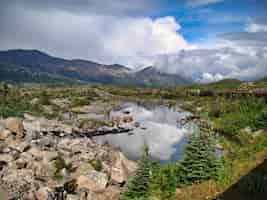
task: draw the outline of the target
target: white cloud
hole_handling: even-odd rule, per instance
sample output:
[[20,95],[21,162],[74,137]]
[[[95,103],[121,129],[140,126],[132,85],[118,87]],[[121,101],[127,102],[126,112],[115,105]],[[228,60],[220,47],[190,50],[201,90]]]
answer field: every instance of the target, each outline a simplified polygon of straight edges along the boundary
[[94,60],[105,63],[116,63],[132,65],[144,64],[144,62],[148,60],[143,58],[158,54],[167,54],[176,53],[182,49],[190,47],[183,36],[177,32],[182,27],[176,22],[174,17],[167,17],[157,18],[153,20],[148,17],[129,17],[94,15],[76,15],[65,11],[53,10],[47,12],[23,9],[19,7],[11,7],[12,11],[7,9],[3,14],[4,17],[0,21],[3,25],[0,30],[1,34],[0,41],[2,49],[13,48],[30,48],[43,50],[53,55],[69,58],[80,58]]
[[212,74],[205,72],[204,74],[203,72],[201,79],[197,80],[200,82],[206,83],[219,81],[220,80],[224,79],[224,76],[220,74],[216,73],[218,74]]
[[267,25],[263,24],[262,24],[250,23],[252,24],[248,24],[245,29],[247,32],[255,33],[258,32],[267,32]]
[[193,7],[201,6],[211,4],[222,2],[225,0],[188,0],[187,3],[188,6]]

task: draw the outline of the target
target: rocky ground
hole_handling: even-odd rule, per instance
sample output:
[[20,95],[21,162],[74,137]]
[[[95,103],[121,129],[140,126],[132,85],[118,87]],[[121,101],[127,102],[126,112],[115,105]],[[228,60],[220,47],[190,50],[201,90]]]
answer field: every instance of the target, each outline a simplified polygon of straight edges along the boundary
[[114,149],[108,145],[100,145],[95,143],[90,137],[89,133],[86,134],[78,128],[74,126],[64,124],[58,121],[41,118],[36,118],[26,114],[23,119],[17,118],[8,118],[0,121],[0,191],[2,194],[1,198],[8,199],[51,200],[55,199],[64,200],[114,200],[118,198],[124,184],[129,176],[134,173],[136,167],[136,163],[127,159],[122,153]]

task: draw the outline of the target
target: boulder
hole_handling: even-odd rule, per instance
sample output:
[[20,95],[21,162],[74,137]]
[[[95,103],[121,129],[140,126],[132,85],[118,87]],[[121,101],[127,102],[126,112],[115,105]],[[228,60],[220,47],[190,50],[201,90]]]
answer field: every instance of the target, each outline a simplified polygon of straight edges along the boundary
[[3,174],[5,175],[0,179],[1,186],[2,185],[3,186],[8,195],[10,199],[29,199],[28,195],[31,189],[35,190],[36,182],[34,179],[32,171],[28,169],[21,169],[21,170],[10,168],[6,168],[6,169]]
[[100,200],[118,200],[120,196],[120,190],[119,188],[114,186],[111,186],[109,187],[102,193],[98,195],[99,199]]
[[9,163],[13,161],[14,159],[12,155],[8,154],[1,154],[0,158],[0,162],[4,162]]
[[5,120],[5,124],[6,128],[10,130],[11,132],[15,133],[18,138],[22,138],[24,137],[23,130],[23,124],[21,119],[19,118],[14,117],[10,117]]
[[24,141],[25,142],[19,142],[21,141],[13,140],[15,141],[11,141],[13,142],[9,144],[9,147],[18,151],[22,153],[23,152],[28,151],[31,147],[29,143]]
[[68,194],[66,198],[66,200],[79,200],[79,198],[80,200],[79,195]]
[[133,122],[133,117],[131,116],[125,116],[122,118],[122,122],[125,123],[129,123]]
[[4,140],[8,138],[11,134],[11,131],[7,129],[2,129],[2,127],[0,127],[0,140]]
[[84,188],[81,189],[80,188],[78,193],[80,194],[79,200],[102,200],[100,199],[99,199],[95,193],[91,191]]
[[52,190],[50,188],[46,187],[42,187],[37,191],[35,192],[35,196],[37,200],[54,200],[55,198],[55,197]]
[[83,175],[79,176],[77,180],[78,188],[85,188],[95,192],[100,192],[104,190],[105,189],[108,182],[108,177],[105,173],[94,171],[96,170],[93,170]]
[[116,183],[121,183],[119,184],[126,182],[129,176],[133,174],[137,167],[136,163],[127,159],[121,152],[117,152],[115,155],[115,158],[112,164],[111,173],[111,180]]

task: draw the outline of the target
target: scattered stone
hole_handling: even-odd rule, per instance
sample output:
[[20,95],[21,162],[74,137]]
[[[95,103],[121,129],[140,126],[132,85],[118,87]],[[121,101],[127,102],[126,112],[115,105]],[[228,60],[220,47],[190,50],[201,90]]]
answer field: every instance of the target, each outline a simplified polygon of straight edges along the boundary
[[6,128],[10,130],[11,132],[15,133],[18,138],[22,138],[24,137],[23,130],[23,124],[21,119],[19,118],[14,117],[10,117],[5,120],[5,124]]
[[120,184],[126,182],[126,181],[131,174],[135,171],[137,167],[135,163],[129,160],[120,152],[116,154],[115,162],[114,160],[111,171],[111,180],[115,182]]
[[252,136],[255,138],[263,134],[264,132],[265,131],[261,129],[259,130],[258,130],[254,132],[253,132]]
[[99,172],[92,170],[86,174],[79,176],[77,180],[78,188],[84,188],[88,189],[92,191],[99,192],[104,190],[105,189],[108,182],[108,177],[105,173]]
[[41,188],[37,191],[35,192],[35,196],[37,200],[54,200],[55,198],[55,197],[51,189],[47,187],[43,187]]
[[4,140],[8,138],[11,134],[11,131],[7,129],[1,129],[1,126],[0,129],[0,140]]
[[79,198],[80,200],[79,195],[76,195],[68,194],[66,200],[79,200]]

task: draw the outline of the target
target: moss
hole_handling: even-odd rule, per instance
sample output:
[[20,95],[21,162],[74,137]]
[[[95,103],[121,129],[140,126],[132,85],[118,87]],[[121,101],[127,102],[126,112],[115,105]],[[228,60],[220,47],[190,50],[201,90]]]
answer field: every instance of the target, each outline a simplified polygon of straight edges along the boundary
[[95,159],[88,162],[93,166],[93,168],[97,171],[101,171],[103,169],[103,165],[101,160],[97,159]]
[[71,163],[66,163],[66,162],[61,156],[57,156],[59,157],[56,157],[54,162],[54,166],[56,170],[54,174],[54,178],[57,179],[61,179],[64,177],[61,174],[61,170],[64,169],[65,169],[69,172],[72,172],[74,169]]
[[99,120],[95,119],[80,119],[79,122],[79,128],[83,128],[85,129],[90,128],[88,129],[93,128],[99,128],[104,126],[108,126],[109,124],[104,121]]

